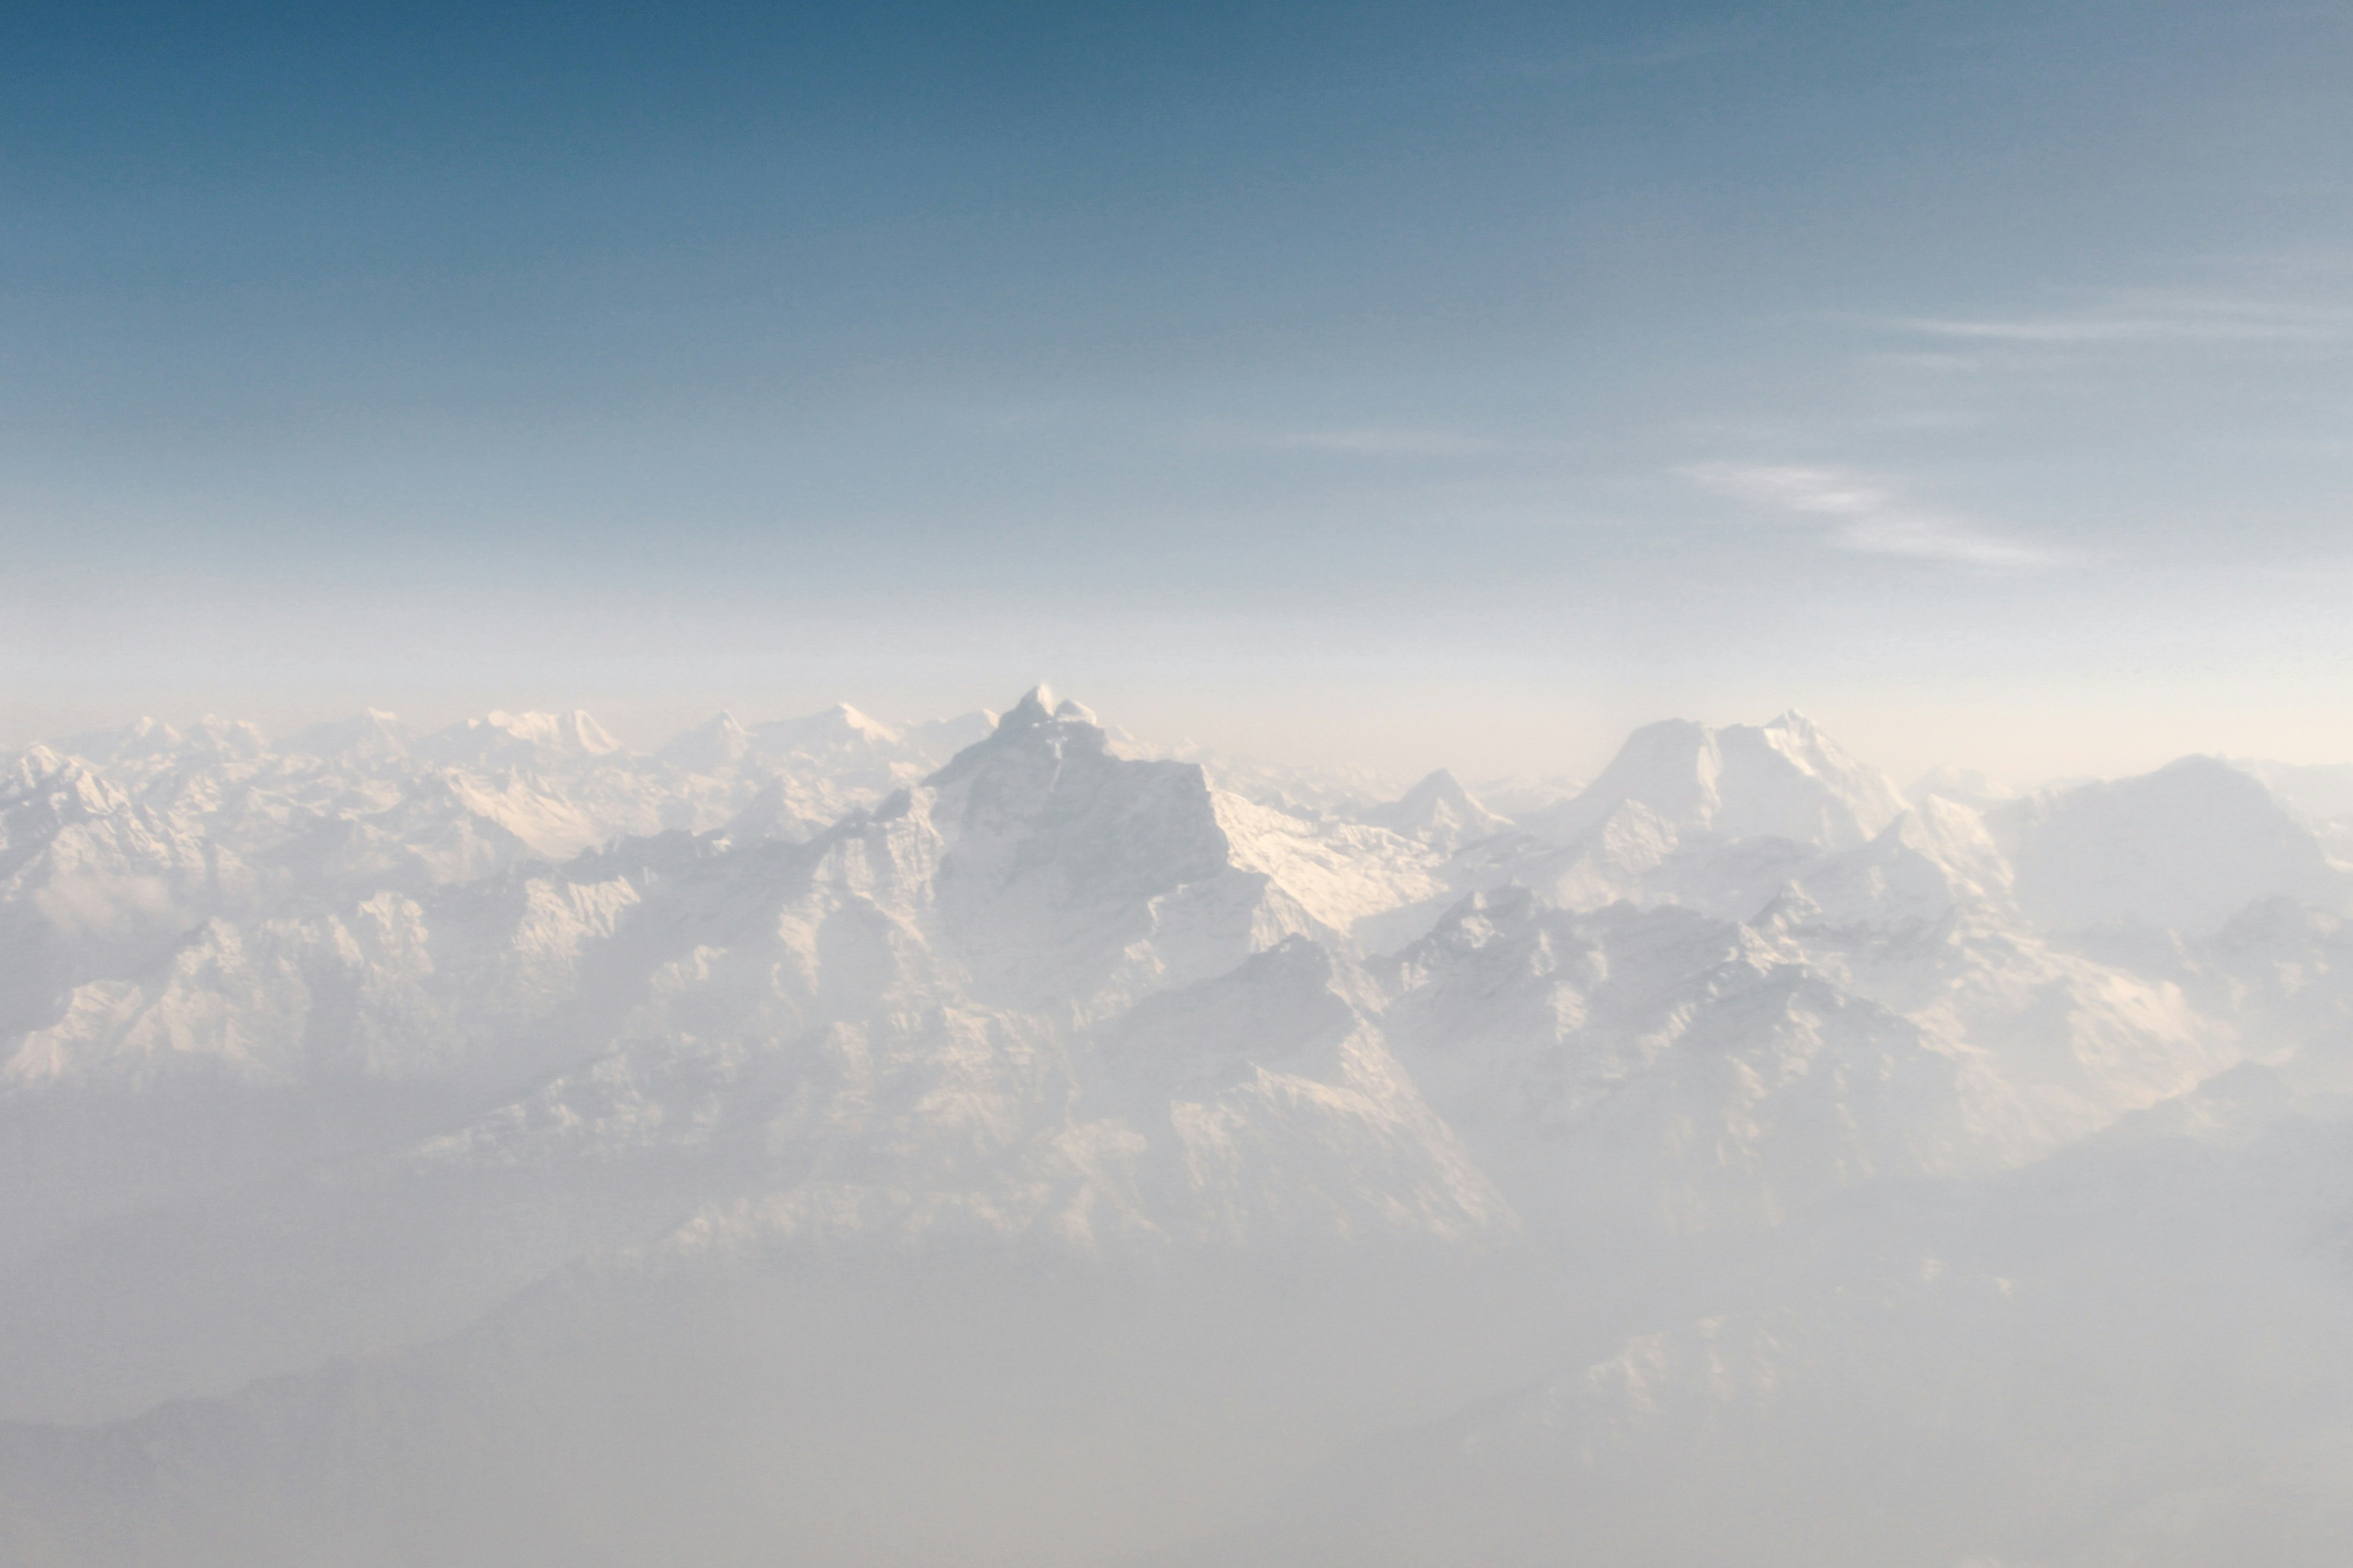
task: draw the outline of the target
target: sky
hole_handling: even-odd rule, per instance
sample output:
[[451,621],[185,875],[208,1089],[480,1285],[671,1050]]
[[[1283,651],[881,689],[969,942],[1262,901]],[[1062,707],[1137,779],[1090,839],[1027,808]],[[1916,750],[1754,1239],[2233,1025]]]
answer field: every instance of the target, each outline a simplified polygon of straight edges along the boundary
[[721,707],[764,719],[846,700],[907,717],[997,705],[1046,679],[1135,731],[1303,761],[1589,773],[1630,724],[1669,715],[1752,722],[1795,706],[1899,774],[1949,761],[2014,781],[2136,771],[2188,751],[2352,763],[2353,7],[2297,5],[1893,3],[1865,5],[36,5],[0,15],[0,744],[134,717],[226,712],[280,729],[375,703],[430,722],[498,707],[586,706],[642,743]]

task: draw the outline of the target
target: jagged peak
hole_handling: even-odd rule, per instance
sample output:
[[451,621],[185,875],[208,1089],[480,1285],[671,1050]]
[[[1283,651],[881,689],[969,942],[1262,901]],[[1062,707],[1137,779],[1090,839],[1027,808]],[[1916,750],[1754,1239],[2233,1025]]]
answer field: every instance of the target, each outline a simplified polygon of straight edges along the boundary
[[897,730],[842,700],[813,714],[760,723],[748,731],[766,750],[788,752],[818,747],[861,744],[871,747],[895,746],[902,738]]
[[754,748],[754,734],[730,711],[723,710],[707,721],[676,735],[656,754],[659,760],[691,771],[722,767],[740,762]]
[[1441,767],[1430,773],[1393,802],[1362,810],[1359,819],[1437,847],[1451,849],[1472,839],[1487,837],[1510,827],[1510,820],[1485,808],[1449,770]]
[[1874,836],[1905,809],[1904,797],[1891,781],[1850,756],[1794,708],[1764,725],[1712,726],[1682,718],[1660,721],[1634,731],[1605,771],[1574,800],[1527,819],[1530,826],[1558,839],[1574,837],[1629,799],[1649,805],[1679,829],[1701,829],[1735,837],[1770,836],[1834,847],[1862,842]]
[[997,727],[1000,731],[1031,728],[1049,721],[1055,712],[1056,698],[1050,687],[1042,682],[1027,690],[1000,718]]
[[477,733],[488,729],[497,731],[524,741],[574,741],[588,751],[617,750],[617,744],[585,709],[562,711],[532,710],[518,711],[493,710],[481,719],[463,721],[447,732]]
[[818,718],[830,721],[840,727],[874,738],[895,739],[895,731],[892,728],[845,701],[838,701],[824,710]]
[[486,765],[537,764],[552,762],[578,762],[613,756],[622,750],[619,742],[583,709],[563,711],[496,710],[480,718],[465,720],[438,731],[420,742],[419,751],[427,760],[444,763]]
[[1050,686],[1041,683],[1029,689],[998,721],[996,727],[998,734],[1017,732],[1055,724],[1072,724],[1101,730],[1100,721],[1093,710],[1074,700],[1058,697]]
[[1441,766],[1430,773],[1407,791],[1399,799],[1399,804],[1415,803],[1441,799],[1453,803],[1467,802],[1470,798],[1468,791],[1450,770]]
[[[560,714],[533,712],[516,716],[507,727],[514,733],[537,736],[544,727],[565,742],[591,754],[606,754],[620,750],[619,742],[584,710],[575,709]],[[495,713],[491,717],[494,722],[502,716]]]
[[1042,684],[1032,688],[998,720],[992,733],[960,751],[925,782],[931,784],[945,784],[965,776],[989,756],[1039,743],[1052,745],[1060,755],[1072,752],[1107,754],[1108,737],[1091,710],[1072,700],[1056,699],[1050,688]]

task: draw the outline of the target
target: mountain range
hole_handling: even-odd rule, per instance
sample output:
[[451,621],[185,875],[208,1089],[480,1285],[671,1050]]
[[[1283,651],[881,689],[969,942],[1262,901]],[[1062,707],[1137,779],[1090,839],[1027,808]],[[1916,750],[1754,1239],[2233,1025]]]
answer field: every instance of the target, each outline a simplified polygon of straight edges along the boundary
[[1648,725],[1586,786],[1472,788],[1442,770],[1389,796],[1335,776],[1155,749],[1040,687],[997,712],[901,726],[849,709],[752,724],[724,714],[638,754],[584,713],[498,713],[421,735],[375,710],[272,743],[249,724],[136,724],[0,758],[0,1560],[27,1563],[1003,1562],[2323,1563],[2353,1522],[2353,1358],[2332,1331],[2353,1302],[2353,808],[2312,771],[2188,757],[2147,775],[2006,796],[1948,773],[1906,794],[1794,711],[1758,726]]

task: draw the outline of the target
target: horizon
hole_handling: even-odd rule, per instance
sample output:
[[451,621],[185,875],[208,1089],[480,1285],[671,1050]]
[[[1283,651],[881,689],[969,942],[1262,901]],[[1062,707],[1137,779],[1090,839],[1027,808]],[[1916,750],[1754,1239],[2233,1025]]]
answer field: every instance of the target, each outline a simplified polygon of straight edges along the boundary
[[[1130,721],[1117,706],[1096,702],[1056,681],[1029,684],[1082,702],[1108,731],[1162,753],[1189,760],[1204,757],[1304,770],[1358,770],[1384,787],[1404,790],[1437,771],[1450,772],[1470,788],[1517,779],[1567,781],[1581,788],[1604,768],[1635,731],[1655,723],[1684,721],[1716,729],[1767,726],[1785,715],[1802,715],[1853,759],[1883,773],[1907,793],[1939,771],[1977,775],[2016,795],[2146,774],[2177,761],[2200,756],[2232,763],[2353,769],[2353,757],[2344,753],[2291,754],[2212,746],[2157,754],[2109,742],[2104,752],[2128,761],[2106,772],[2088,768],[2026,778],[1982,765],[1969,755],[1935,753],[1931,739],[1897,752],[1917,765],[1894,765],[1854,738],[1853,714],[1830,715],[1799,704],[1732,719],[1665,712],[1634,720],[1611,732],[1589,719],[1572,731],[1577,739],[1553,751],[1527,751],[1523,756],[1582,759],[1582,765],[1486,765],[1439,756],[1431,747],[1362,752],[1283,745],[1297,734],[1238,731],[1261,745],[1234,744],[1194,730],[1168,731]],[[699,710],[640,699],[610,709],[588,703],[490,703],[463,709],[445,702],[417,710],[369,702],[335,711],[304,711],[274,726],[240,712],[208,709],[178,714],[153,713],[17,736],[0,734],[0,747],[14,751],[111,735],[152,720],[184,732],[206,720],[252,723],[276,750],[306,728],[377,712],[396,719],[414,739],[495,715],[586,713],[633,755],[647,755],[725,714],[748,726],[812,718],[843,706],[895,729],[987,713],[1000,716],[1021,700],[1019,693],[959,707],[952,701],[897,708],[841,698],[806,703],[723,702]],[[2058,716],[2053,727],[2081,722],[2073,716]],[[1437,755],[1424,765],[1398,759]],[[1862,733],[1876,734],[1865,715]]]

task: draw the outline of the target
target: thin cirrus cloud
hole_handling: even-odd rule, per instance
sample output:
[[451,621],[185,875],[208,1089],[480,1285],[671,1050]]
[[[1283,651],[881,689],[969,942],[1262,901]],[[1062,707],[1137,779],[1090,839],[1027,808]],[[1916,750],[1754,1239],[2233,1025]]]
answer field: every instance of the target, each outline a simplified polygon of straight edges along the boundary
[[1991,570],[2031,570],[2062,564],[2068,558],[2060,552],[1991,535],[1960,521],[1916,509],[1882,481],[1849,469],[1828,467],[1711,462],[1686,467],[1683,477],[1709,492],[1793,519],[1819,522],[1824,542],[1844,550]]
[[2195,345],[2265,344],[2304,346],[2353,342],[2353,313],[2340,309],[2238,297],[2137,293],[2104,301],[2076,311],[2042,315],[1991,317],[1905,317],[1886,323],[1898,331],[1952,341],[2060,346]]

